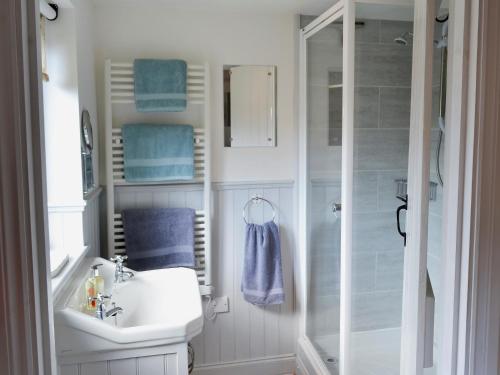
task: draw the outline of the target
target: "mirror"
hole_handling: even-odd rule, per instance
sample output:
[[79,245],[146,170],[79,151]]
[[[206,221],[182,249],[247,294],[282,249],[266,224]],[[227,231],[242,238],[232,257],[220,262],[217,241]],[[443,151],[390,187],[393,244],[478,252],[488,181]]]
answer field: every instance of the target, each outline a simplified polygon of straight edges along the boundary
[[224,66],[223,76],[224,98],[224,147],[276,147],[276,66],[238,65],[236,66]]
[[82,174],[83,190],[84,196],[91,192],[95,186],[94,180],[93,169],[93,158],[92,156],[94,143],[92,125],[89,112],[83,109],[81,117],[81,142]]
[[81,126],[81,130],[82,152],[90,155],[92,153],[93,145],[93,135],[92,126],[89,113],[86,109],[82,111]]

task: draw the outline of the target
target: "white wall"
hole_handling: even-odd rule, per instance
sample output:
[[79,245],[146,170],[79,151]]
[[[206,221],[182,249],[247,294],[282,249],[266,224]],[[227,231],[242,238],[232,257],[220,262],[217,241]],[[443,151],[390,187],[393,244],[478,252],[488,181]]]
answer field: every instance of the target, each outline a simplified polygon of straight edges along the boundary
[[50,249],[60,251],[77,256],[83,249],[82,211],[83,205],[80,141],[80,120],[77,66],[77,52],[75,21],[76,16],[73,8],[61,7],[59,11],[59,19],[46,22],[46,41],[48,81],[43,83],[46,165],[47,169],[47,191]]
[[[236,13],[186,11],[168,8],[157,3],[146,6],[116,6],[96,5],[94,30],[95,56],[100,125],[104,125],[103,81],[105,60],[130,61],[138,57],[167,58],[183,58],[189,62],[210,64],[211,94],[212,180],[225,183],[217,186],[214,193],[213,274],[215,296],[228,295],[230,302],[230,313],[219,315],[215,322],[206,322],[204,332],[193,340],[199,374],[222,373],[222,367],[227,365],[253,369],[254,361],[267,357],[268,370],[285,365],[285,373],[293,370],[296,337],[296,313],[293,262],[295,250],[293,181],[295,177],[296,163],[295,95],[297,18],[292,15]],[[277,65],[277,148],[224,148],[223,109],[223,66],[232,64]],[[239,290],[244,240],[244,223],[241,217],[241,210],[250,196],[257,193],[263,194],[275,203],[278,210],[283,243],[283,258],[287,298],[285,305],[259,309],[243,301]],[[116,190],[116,208],[166,206],[195,206],[202,203],[200,192],[188,187],[180,188],[147,188],[125,187]],[[120,121],[129,121],[138,115],[122,106],[117,113]],[[104,178],[104,160],[101,158],[101,178]],[[101,155],[103,155],[104,138],[100,137]],[[230,182],[248,182],[241,185]],[[282,182],[274,185],[268,181]]]
[[46,22],[46,35],[47,67],[50,81],[43,83],[44,116],[46,144],[47,182],[47,198],[49,206],[73,205],[82,201],[82,182],[81,169],[74,167],[80,165],[80,139],[77,67],[75,18],[75,11],[70,8],[61,8],[59,12],[60,16],[57,20]]
[[99,155],[98,150],[98,139],[99,132],[97,119],[96,82],[93,29],[93,22],[94,14],[92,2],[88,0],[72,0],[75,11],[76,45],[78,87],[80,115],[83,109],[89,110],[90,117],[93,127],[94,142],[95,146],[93,153],[94,171],[94,180],[97,187],[99,185],[98,160]]
[[[99,116],[103,124],[103,82],[98,78],[103,77],[104,60],[108,58],[124,61],[130,61],[137,57],[182,58],[190,62],[209,62],[211,70],[211,113],[213,148],[213,181],[291,180],[295,178],[296,155],[295,109],[294,105],[295,73],[295,38],[297,31],[296,18],[291,15],[236,13],[211,12],[181,11],[156,4],[147,6],[97,6],[95,20],[96,69],[99,83],[98,90]],[[223,84],[222,73],[224,64],[277,65],[277,119],[278,127],[276,148],[254,148],[240,149],[223,147]]]
[[[91,207],[86,207],[82,219],[83,199],[80,142],[80,118],[83,108],[89,111],[94,127],[94,139],[96,145],[98,136],[94,62],[94,52],[92,27],[93,11],[91,3],[85,0],[57,1],[60,7],[58,20],[46,22],[46,30],[47,62],[49,81],[43,83],[44,95],[44,109],[46,136],[46,153],[50,236],[51,248],[63,248],[68,252],[77,254],[83,249],[83,245],[91,245],[91,255],[99,254],[98,231],[95,226],[99,223],[98,201],[91,202]],[[94,157],[95,176],[98,177],[98,155],[96,150]]]
[[[85,0],[72,0],[75,14],[77,70],[78,84],[78,93],[80,114],[85,108],[89,112],[93,128],[94,147],[93,152],[94,178],[95,186],[99,188],[99,152],[98,148],[99,134],[96,93],[96,77],[95,66],[93,28],[94,8],[91,1]],[[92,196],[91,199],[87,199],[85,210],[83,214],[83,226],[84,244],[90,248],[88,256],[100,256],[100,206],[99,196]]]

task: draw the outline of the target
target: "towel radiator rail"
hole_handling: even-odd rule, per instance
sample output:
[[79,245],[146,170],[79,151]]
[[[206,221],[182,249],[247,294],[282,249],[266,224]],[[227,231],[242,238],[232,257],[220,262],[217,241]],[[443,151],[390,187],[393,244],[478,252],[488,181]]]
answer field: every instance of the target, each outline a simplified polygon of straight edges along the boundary
[[[122,128],[112,128],[112,158],[113,180],[115,185],[153,185],[157,184],[164,185],[169,182],[146,182],[148,183],[126,182],[124,175],[124,160],[123,147]],[[175,183],[191,183],[195,182],[203,184],[205,167],[205,129],[195,128],[193,130],[194,134],[193,138],[194,146],[194,180],[185,180],[175,181]]]
[[[196,211],[195,236],[195,244],[196,271],[200,285],[200,290],[203,295],[208,295],[212,293],[211,280],[211,185],[210,162],[210,111],[209,68],[208,64],[188,64],[187,71],[187,97],[188,112],[192,105],[199,106],[203,109],[202,124],[193,124],[194,160],[195,174],[194,179],[184,181],[147,182],[143,183],[125,181],[122,131],[121,127],[113,127],[114,113],[125,105],[134,103],[134,79],[132,62],[115,62],[105,60],[105,122],[107,215],[108,239],[107,244],[109,257],[126,252],[120,208],[115,206],[115,187],[128,186],[138,187],[143,186],[155,187],[191,184],[203,184],[203,209]],[[178,111],[175,118],[183,115]]]
[[[111,102],[114,104],[130,104],[135,103],[134,98],[134,78],[133,63],[115,62],[109,62],[109,75]],[[188,64],[187,69],[187,96],[188,104],[204,104],[206,98],[205,87],[207,83],[206,76],[205,65],[200,65]]]

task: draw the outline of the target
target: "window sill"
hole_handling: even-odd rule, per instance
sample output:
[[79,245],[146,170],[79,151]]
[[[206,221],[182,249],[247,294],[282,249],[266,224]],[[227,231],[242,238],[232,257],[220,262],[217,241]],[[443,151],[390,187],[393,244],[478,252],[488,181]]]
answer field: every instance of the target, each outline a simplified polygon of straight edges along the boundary
[[57,276],[51,279],[52,289],[52,294],[55,301],[63,288],[67,283],[78,267],[86,256],[89,250],[89,246],[85,246],[82,251],[76,254],[74,253],[69,255],[69,260],[63,268],[57,275]]

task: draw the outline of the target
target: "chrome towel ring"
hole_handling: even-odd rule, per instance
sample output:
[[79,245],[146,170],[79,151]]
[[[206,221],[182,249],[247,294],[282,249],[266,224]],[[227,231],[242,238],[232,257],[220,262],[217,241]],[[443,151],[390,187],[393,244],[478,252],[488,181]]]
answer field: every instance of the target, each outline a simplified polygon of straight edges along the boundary
[[276,211],[274,205],[268,200],[260,196],[256,196],[247,201],[243,208],[242,214],[244,222],[249,225],[249,223],[247,219],[247,209],[250,203],[255,204],[260,202],[264,202],[271,206],[273,214],[272,219],[272,221],[274,221],[276,216]]

